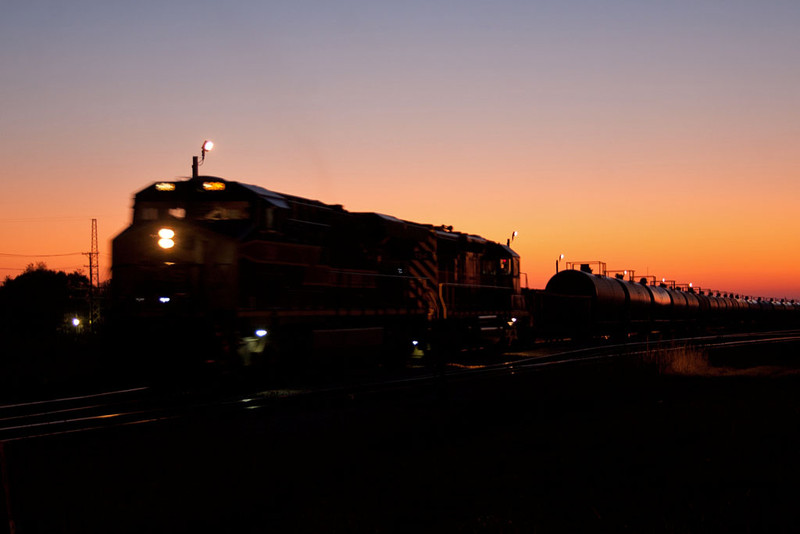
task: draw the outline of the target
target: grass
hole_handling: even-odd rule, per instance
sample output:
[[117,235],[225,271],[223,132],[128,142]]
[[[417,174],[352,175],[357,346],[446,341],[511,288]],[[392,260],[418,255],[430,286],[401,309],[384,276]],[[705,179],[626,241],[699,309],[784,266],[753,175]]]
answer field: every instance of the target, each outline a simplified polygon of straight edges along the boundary
[[688,344],[682,344],[669,347],[650,350],[644,355],[644,362],[646,366],[654,366],[660,375],[707,376],[712,375],[712,368],[709,364],[707,350]]
[[649,350],[644,356],[643,361],[646,367],[654,367],[659,375],[676,376],[719,377],[745,376],[758,377],[773,377],[800,374],[800,370],[782,365],[755,365],[759,360],[756,354],[751,358],[753,365],[732,367],[727,365],[715,365],[710,361],[708,349],[688,344],[682,344],[665,348]]

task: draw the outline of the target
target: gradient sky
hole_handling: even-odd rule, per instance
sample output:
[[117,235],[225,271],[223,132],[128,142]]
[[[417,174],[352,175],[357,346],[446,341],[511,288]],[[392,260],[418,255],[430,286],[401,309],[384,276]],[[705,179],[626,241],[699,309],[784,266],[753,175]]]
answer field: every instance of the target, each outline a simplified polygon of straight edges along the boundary
[[213,1],[5,0],[0,21],[0,184],[0,276],[19,274],[26,264],[43,260],[52,268],[74,270],[87,264],[86,256],[49,256],[90,251],[91,218],[98,219],[101,277],[110,276],[110,239],[129,223],[132,194],[152,182],[190,174],[191,159],[206,137],[217,143],[200,172],[342,205],[353,211],[376,211],[418,222],[448,225],[504,243],[513,230],[530,287],[544,287],[561,252],[567,261],[604,260],[610,269],[626,269],[705,287],[773,297],[800,297],[800,1],[540,1],[484,0],[379,2],[362,0]]

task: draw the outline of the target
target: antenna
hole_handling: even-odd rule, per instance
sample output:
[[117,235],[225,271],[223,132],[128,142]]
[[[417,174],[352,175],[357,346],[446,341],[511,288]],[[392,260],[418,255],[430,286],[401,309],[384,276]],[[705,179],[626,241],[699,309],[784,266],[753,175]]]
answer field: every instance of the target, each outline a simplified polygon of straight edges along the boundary
[[198,162],[198,156],[193,156],[192,173],[192,178],[198,178],[198,167],[203,164],[205,157],[206,152],[213,150],[214,145],[213,141],[205,140],[201,146],[201,157]]

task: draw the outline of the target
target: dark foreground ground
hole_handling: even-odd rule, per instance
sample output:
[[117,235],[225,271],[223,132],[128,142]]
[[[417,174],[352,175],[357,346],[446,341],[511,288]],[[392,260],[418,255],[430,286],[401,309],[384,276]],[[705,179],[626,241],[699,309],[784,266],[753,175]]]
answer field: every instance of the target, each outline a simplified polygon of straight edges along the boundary
[[88,532],[704,532],[796,532],[800,520],[800,375],[794,374],[794,348],[783,348],[779,354],[766,354],[764,349],[728,355],[711,355],[712,366],[694,360],[678,375],[670,362],[590,364],[472,380],[450,379],[424,385],[338,397],[279,399],[260,408],[238,412],[212,410],[188,420],[9,443],[6,447],[11,511],[19,533]]

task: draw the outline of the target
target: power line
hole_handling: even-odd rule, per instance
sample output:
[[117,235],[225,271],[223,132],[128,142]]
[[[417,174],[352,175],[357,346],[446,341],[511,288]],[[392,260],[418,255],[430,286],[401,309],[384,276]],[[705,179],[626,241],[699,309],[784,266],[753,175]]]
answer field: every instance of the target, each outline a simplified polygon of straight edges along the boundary
[[19,257],[23,258],[36,257],[60,257],[80,255],[84,253],[78,252],[74,253],[54,254],[18,254],[4,253],[0,253],[0,256],[5,257]]
[[[49,216],[45,217],[30,217],[8,218],[0,218],[0,222],[6,223],[7,222],[36,222],[59,221],[85,221],[88,217],[80,216]],[[115,217],[115,215],[110,214],[101,216],[100,218],[108,218]]]

